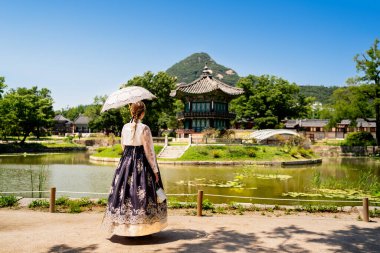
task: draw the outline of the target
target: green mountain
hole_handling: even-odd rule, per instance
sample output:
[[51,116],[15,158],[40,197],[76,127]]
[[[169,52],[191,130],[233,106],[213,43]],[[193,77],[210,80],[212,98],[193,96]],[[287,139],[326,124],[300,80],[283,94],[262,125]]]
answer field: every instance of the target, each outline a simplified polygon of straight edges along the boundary
[[334,86],[328,87],[320,85],[316,86],[317,85],[303,86],[301,84],[300,89],[300,94],[301,94],[307,97],[315,97],[316,99],[316,101],[320,102],[323,104],[328,104],[330,101],[331,103],[330,98],[334,91],[340,87]]
[[166,71],[169,75],[177,77],[177,82],[182,82],[189,83],[200,77],[204,67],[207,63],[208,68],[212,71],[213,76],[217,78],[227,84],[234,86],[239,79],[239,75],[233,70],[217,63],[206,53],[195,53],[175,64]]

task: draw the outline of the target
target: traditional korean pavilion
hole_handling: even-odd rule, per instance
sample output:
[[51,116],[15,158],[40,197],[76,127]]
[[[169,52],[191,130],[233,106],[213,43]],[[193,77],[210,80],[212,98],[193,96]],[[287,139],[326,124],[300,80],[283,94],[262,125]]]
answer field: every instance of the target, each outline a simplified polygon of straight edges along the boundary
[[189,84],[181,83],[177,85],[176,89],[171,92],[171,96],[181,99],[185,106],[184,111],[177,114],[177,118],[181,123],[182,128],[178,129],[177,132],[181,137],[185,137],[189,134],[200,132],[207,128],[224,129],[228,129],[230,126],[230,121],[235,118],[235,114],[229,112],[229,102],[233,99],[244,93],[243,89],[231,86],[224,83],[218,79],[212,76],[212,72],[206,65],[200,77]]

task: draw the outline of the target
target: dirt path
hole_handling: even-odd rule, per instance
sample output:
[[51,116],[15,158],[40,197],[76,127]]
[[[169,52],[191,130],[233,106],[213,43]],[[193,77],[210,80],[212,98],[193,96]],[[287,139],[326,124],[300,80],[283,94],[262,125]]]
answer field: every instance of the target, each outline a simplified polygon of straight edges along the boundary
[[380,252],[380,219],[373,219],[373,222],[367,223],[356,220],[355,216],[343,216],[336,219],[332,216],[322,217],[318,215],[308,215],[304,214],[276,217],[269,217],[258,214],[238,216],[223,216],[201,217],[173,215],[169,215],[169,228],[155,235],[139,238],[127,238],[114,235],[110,236],[99,230],[102,213],[88,213],[74,214],[58,213],[54,214],[27,210],[16,210],[0,209],[0,252],[127,252],[136,253],[151,252],[161,252],[165,253],[180,252],[210,253],[215,252]]

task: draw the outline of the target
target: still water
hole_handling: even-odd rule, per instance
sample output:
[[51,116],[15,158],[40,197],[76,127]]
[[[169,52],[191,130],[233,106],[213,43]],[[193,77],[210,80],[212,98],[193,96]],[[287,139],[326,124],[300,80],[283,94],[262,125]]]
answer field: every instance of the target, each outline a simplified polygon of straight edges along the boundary
[[[181,193],[195,193],[199,190],[203,190],[207,194],[253,197],[290,199],[282,194],[290,192],[312,192],[316,175],[320,175],[322,181],[327,178],[343,179],[349,181],[359,180],[361,173],[368,171],[374,176],[375,180],[380,181],[380,160],[368,158],[329,158],[323,160],[323,164],[287,167],[275,166],[188,166],[160,165],[164,185],[167,192],[172,194]],[[74,197],[106,197],[107,195],[90,194],[86,192],[101,193],[107,193],[112,179],[116,164],[102,164],[90,162],[88,153],[64,153],[60,154],[49,154],[0,156],[0,192],[31,191],[33,181],[33,189],[37,190],[39,186],[45,191],[54,185],[58,191],[85,192],[87,193],[63,193],[59,194]],[[286,204],[290,201],[268,201],[207,196],[212,201],[218,203],[234,201],[243,202]],[[24,193],[19,195],[31,198],[31,194]],[[182,197],[175,197],[179,200],[187,200]],[[39,196],[35,192],[34,197]]]

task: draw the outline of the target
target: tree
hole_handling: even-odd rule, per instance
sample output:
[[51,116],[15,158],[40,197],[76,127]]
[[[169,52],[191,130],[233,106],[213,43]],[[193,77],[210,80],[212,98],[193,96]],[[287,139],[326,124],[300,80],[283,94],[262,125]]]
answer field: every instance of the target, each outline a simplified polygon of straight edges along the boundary
[[231,110],[236,113],[236,120],[249,119],[254,119],[255,127],[260,129],[265,128],[274,128],[279,127],[282,120],[286,118],[292,118],[305,116],[309,110],[311,100],[300,94],[300,90],[298,86],[283,79],[273,76],[266,75],[258,76],[250,75],[244,78],[241,78],[237,84],[237,87],[243,88],[245,93],[231,102]]
[[335,90],[331,98],[333,104],[325,106],[321,113],[321,118],[330,118],[329,125],[331,127],[333,127],[344,119],[350,119],[353,126],[355,124],[357,118],[369,118],[374,116],[373,100],[369,98],[373,92],[372,86],[364,85],[360,85],[358,86],[351,86],[340,88]]
[[5,84],[5,78],[0,76],[0,100],[2,97],[2,95],[4,91],[7,86]]
[[365,74],[359,78],[372,88],[372,93],[369,93],[374,102],[374,106],[376,118],[376,141],[378,146],[380,146],[380,51],[378,48],[379,40],[375,39],[374,43],[369,50],[367,50],[365,54],[359,54],[354,57],[356,63],[356,67],[358,72],[362,72]]
[[39,139],[40,135],[41,128],[46,128],[51,126],[54,115],[53,106],[53,100],[48,89],[44,88],[40,90],[36,87],[29,88],[22,88],[12,89],[8,92],[5,95],[2,102],[2,112],[4,112],[7,122],[4,126],[10,128],[18,134],[22,134],[23,138],[20,143],[23,144],[31,132],[34,132]]
[[153,135],[158,135],[159,129],[164,128],[171,126],[176,119],[175,110],[175,99],[170,96],[170,92],[175,88],[176,79],[164,72],[158,72],[156,75],[149,71],[142,76],[137,76],[133,78],[126,83],[121,88],[129,86],[140,86],[145,88],[154,94],[157,98],[150,101],[143,101],[146,105],[147,109],[144,120],[151,130]]

